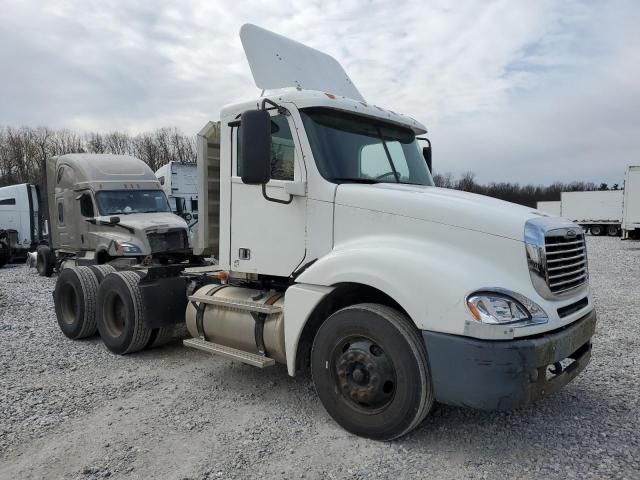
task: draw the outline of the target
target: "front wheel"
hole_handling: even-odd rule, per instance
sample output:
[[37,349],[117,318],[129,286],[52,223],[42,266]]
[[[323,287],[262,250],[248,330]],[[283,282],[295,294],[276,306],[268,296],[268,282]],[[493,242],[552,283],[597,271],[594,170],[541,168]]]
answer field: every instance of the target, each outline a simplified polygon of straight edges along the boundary
[[407,317],[392,308],[376,304],[358,304],[341,309],[330,316],[321,326],[314,341],[311,354],[311,371],[317,393],[325,408],[335,421],[348,431],[357,435],[378,440],[389,440],[402,436],[416,427],[428,413],[433,403],[433,396],[428,363],[425,348],[419,333]]
[[619,234],[619,229],[617,225],[609,225],[607,228],[607,235],[610,236],[618,236]]
[[55,265],[55,257],[53,253],[48,245],[40,245],[36,251],[36,268],[40,276],[50,277],[53,273]]

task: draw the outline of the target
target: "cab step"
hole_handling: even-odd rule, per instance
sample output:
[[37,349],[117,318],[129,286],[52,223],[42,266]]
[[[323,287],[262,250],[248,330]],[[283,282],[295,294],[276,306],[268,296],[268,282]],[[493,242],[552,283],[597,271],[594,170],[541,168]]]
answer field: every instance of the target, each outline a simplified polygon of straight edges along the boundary
[[192,295],[187,298],[192,302],[202,303],[219,306],[220,307],[245,311],[259,313],[269,315],[278,313],[282,311],[282,306],[270,305],[261,303],[242,300],[237,299],[219,298],[203,295]]
[[276,363],[274,359],[264,356],[225,346],[197,338],[182,340],[185,346],[201,350],[212,354],[216,354],[231,359],[235,360],[260,368],[264,368],[272,366]]

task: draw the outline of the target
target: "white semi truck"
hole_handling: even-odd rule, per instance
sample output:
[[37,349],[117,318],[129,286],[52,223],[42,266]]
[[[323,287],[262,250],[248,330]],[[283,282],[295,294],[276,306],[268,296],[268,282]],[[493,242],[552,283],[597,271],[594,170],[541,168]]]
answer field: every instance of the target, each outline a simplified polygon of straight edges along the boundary
[[537,210],[541,211],[550,215],[557,216],[561,216],[561,201],[539,201],[536,206]]
[[623,190],[606,190],[602,191],[561,192],[561,216],[576,222],[595,236],[605,235],[614,236],[620,235],[622,219],[623,199]]
[[155,174],[159,181],[162,188],[166,195],[173,212],[182,217],[188,222],[197,219],[198,207],[198,176],[196,164],[188,164],[172,161],[157,169]]
[[35,250],[40,243],[44,240],[40,207],[39,191],[36,185],[25,183],[0,188],[0,267],[10,260],[26,257],[27,252]]
[[184,320],[192,337],[184,345],[262,368],[283,364],[292,376],[309,369],[318,395],[329,414],[348,431],[373,439],[390,440],[413,430],[429,412],[434,401],[483,409],[509,409],[550,395],[575,378],[589,362],[596,317],[589,287],[585,240],[581,229],[571,222],[491,198],[435,187],[430,171],[431,147],[420,148],[416,137],[426,134],[426,128],[413,118],[381,108],[365,100],[336,60],[325,54],[252,25],[244,25],[240,34],[257,86],[265,91],[261,97],[223,108],[219,122],[209,122],[198,135],[198,157],[200,214],[199,249],[218,258],[217,267],[191,272],[177,265],[141,267],[110,273],[99,280],[83,267],[72,268],[57,280],[54,296],[59,323],[98,330],[106,346],[115,353],[129,353],[145,347],[154,333]]
[[628,166],[625,174],[624,193],[622,223],[622,239],[640,239],[640,166]]

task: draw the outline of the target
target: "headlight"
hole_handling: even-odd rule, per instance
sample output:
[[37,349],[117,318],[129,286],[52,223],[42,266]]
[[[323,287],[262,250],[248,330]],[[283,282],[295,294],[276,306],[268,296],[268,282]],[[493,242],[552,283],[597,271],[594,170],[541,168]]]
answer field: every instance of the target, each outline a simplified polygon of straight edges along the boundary
[[467,307],[474,318],[478,321],[487,324],[516,324],[526,325],[544,323],[548,322],[548,316],[541,307],[529,299],[521,295],[514,292],[488,291],[480,291],[472,294],[467,297]]
[[116,242],[116,252],[121,253],[126,253],[131,254],[142,253],[140,248],[137,245],[129,243],[124,243]]

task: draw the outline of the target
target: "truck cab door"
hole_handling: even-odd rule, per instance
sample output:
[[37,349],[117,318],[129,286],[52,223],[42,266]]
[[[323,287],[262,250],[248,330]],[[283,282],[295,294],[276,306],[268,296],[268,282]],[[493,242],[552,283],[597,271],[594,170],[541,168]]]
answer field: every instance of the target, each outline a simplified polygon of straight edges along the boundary
[[57,240],[53,244],[56,249],[75,250],[79,249],[79,240],[76,235],[78,222],[76,194],[73,190],[75,175],[73,170],[69,165],[63,164],[58,167],[56,174],[56,184],[54,196],[55,205],[52,211],[53,215],[51,229],[55,228]]
[[55,193],[55,227],[57,231],[57,235],[59,240],[59,245],[55,245],[56,248],[71,248],[71,241],[69,229],[67,225],[66,219],[69,208],[65,208],[65,197],[64,192]]
[[93,200],[93,196],[90,190],[84,190],[77,193],[76,197],[77,209],[79,212],[79,217],[78,230],[80,246],[81,250],[96,250],[97,246],[97,241],[96,236],[92,233],[96,231],[96,226],[86,221],[96,217],[96,208]]
[[[271,142],[271,179],[265,186],[263,195],[263,185],[245,185],[237,174],[238,128],[233,128],[232,143],[231,215],[230,264],[232,271],[280,276],[289,276],[303,263],[305,256],[306,197],[303,192],[306,179],[306,172],[294,123],[291,115],[278,113],[274,111],[271,115],[272,125]],[[291,196],[284,190],[299,190],[299,194]],[[290,203],[284,203],[273,201],[275,199]]]

